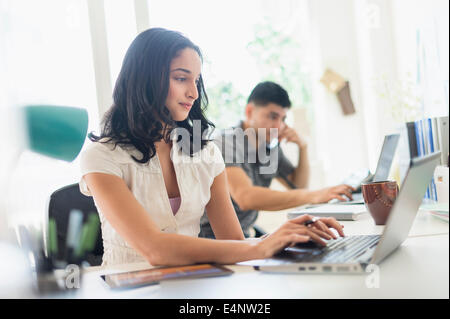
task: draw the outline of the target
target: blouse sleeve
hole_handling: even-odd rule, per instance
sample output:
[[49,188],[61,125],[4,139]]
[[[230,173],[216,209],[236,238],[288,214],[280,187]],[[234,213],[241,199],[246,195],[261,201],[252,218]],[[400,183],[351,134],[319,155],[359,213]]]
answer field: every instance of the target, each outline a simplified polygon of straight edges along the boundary
[[80,158],[80,162],[81,178],[79,184],[81,193],[87,196],[92,196],[84,180],[84,176],[87,174],[96,172],[99,173],[103,173],[117,176],[123,179],[123,173],[119,165],[118,161],[115,160],[115,152],[107,146],[103,144],[98,142],[94,142],[86,148],[86,150],[82,152]]
[[218,175],[224,171],[225,167],[224,158],[223,160],[222,154],[219,148],[215,143],[215,142],[212,141],[208,143],[211,161],[212,163],[212,172],[213,178],[217,177]]

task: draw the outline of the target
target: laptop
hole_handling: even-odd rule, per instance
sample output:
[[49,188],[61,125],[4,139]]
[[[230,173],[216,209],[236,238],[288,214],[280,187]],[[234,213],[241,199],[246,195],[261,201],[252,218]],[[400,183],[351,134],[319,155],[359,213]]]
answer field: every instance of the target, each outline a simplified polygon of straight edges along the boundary
[[392,209],[382,235],[367,235],[349,236],[328,241],[327,246],[322,247],[312,242],[301,244],[287,248],[271,258],[240,263],[253,266],[258,270],[269,272],[310,273],[359,273],[364,272],[366,267],[371,264],[378,264],[398,248],[408,236],[427,187],[432,177],[435,168],[440,162],[440,151],[424,157],[412,159],[400,191]]
[[343,201],[333,200],[328,203],[335,204],[364,204],[364,202],[361,191],[360,187],[362,183],[384,181],[388,179],[393,160],[400,136],[399,134],[393,134],[385,136],[383,144],[376,168],[375,174],[371,175],[369,172],[369,175],[363,179],[354,178],[351,176],[342,183],[352,186],[358,190],[353,194],[353,200],[349,201]]

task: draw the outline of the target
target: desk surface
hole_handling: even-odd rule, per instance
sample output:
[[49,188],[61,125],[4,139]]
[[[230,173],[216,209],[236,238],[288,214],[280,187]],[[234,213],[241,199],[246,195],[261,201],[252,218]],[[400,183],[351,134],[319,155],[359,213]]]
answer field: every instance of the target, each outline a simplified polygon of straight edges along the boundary
[[[166,281],[157,285],[121,291],[114,291],[107,288],[99,276],[103,274],[144,269],[151,267],[147,263],[120,265],[107,267],[91,267],[84,273],[80,289],[67,297],[88,298],[200,298],[204,299],[215,298],[268,298],[272,299],[283,298],[449,298],[449,239],[448,234],[449,224],[420,211],[407,240],[392,254],[379,265],[379,288],[368,288],[378,281],[373,273],[356,275],[320,274],[315,275],[295,274],[272,274],[255,271],[251,266],[232,265],[226,266],[235,271],[233,275],[226,277]],[[362,234],[380,234],[384,226],[375,226],[371,218],[365,218],[358,221],[343,222],[347,235]]]

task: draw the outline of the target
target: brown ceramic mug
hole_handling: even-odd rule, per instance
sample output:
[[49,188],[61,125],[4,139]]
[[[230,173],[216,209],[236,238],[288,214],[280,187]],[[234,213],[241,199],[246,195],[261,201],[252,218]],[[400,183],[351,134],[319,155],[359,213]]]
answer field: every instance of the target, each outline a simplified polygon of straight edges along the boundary
[[380,181],[378,182],[365,183],[361,185],[365,205],[375,221],[375,225],[385,225],[388,218],[390,212],[398,194],[399,190],[398,186],[396,181]]

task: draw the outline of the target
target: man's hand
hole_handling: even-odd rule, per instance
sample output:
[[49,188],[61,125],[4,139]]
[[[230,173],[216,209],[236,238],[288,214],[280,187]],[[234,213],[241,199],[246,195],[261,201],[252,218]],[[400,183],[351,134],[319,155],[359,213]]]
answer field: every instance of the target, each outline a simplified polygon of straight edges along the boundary
[[278,137],[280,144],[284,139],[288,142],[292,142],[298,145],[300,149],[306,148],[307,144],[306,140],[299,135],[294,129],[286,125],[285,125],[283,129],[280,130],[280,134]]
[[344,196],[351,200],[352,200],[352,192],[356,189],[348,185],[343,184],[341,185],[335,186],[322,189],[312,192],[311,204],[325,203],[333,199],[337,199],[341,201],[348,201]]

